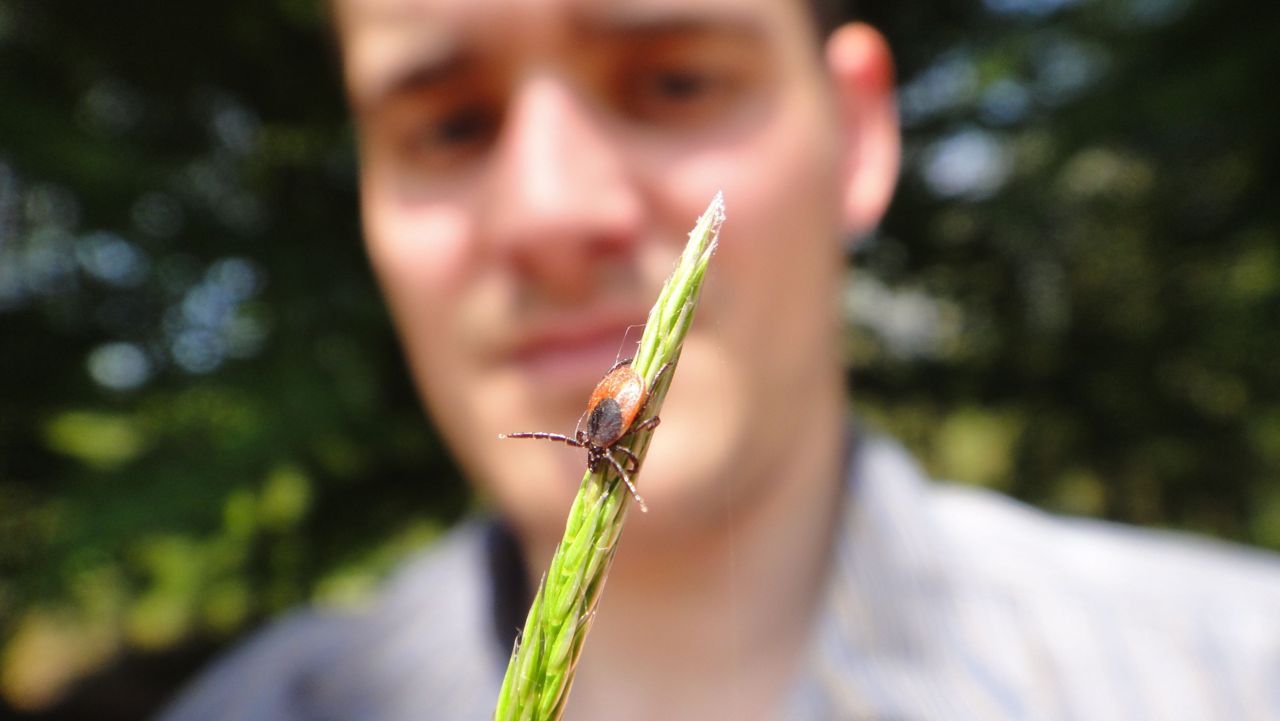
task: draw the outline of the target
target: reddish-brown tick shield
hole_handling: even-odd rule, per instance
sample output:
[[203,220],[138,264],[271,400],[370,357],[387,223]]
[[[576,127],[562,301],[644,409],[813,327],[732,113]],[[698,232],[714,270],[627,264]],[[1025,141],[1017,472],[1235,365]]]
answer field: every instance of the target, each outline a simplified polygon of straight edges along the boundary
[[646,394],[643,380],[628,363],[616,367],[603,378],[592,393],[587,406],[587,436],[595,446],[608,447],[617,442],[631,427],[645,401]]

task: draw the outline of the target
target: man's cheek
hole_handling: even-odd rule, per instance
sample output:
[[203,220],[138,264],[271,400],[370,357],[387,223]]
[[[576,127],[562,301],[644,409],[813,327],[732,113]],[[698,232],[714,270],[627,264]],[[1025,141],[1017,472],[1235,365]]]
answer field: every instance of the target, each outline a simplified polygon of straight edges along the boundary
[[447,296],[460,290],[471,271],[470,264],[475,254],[465,218],[459,213],[436,207],[417,207],[394,202],[381,205],[371,214],[368,229],[372,260],[380,276],[391,280],[405,292],[418,296]]

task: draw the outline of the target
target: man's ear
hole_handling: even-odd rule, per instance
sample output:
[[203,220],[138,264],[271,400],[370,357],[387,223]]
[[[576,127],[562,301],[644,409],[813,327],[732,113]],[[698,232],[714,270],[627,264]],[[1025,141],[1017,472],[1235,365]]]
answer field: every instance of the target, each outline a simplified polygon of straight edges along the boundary
[[877,30],[863,23],[850,23],[839,28],[830,37],[826,46],[826,62],[836,88],[839,116],[844,138],[844,215],[847,232],[856,238],[866,234],[878,224],[887,208],[897,181],[901,151],[901,143],[894,87],[894,70],[892,58],[887,42]]

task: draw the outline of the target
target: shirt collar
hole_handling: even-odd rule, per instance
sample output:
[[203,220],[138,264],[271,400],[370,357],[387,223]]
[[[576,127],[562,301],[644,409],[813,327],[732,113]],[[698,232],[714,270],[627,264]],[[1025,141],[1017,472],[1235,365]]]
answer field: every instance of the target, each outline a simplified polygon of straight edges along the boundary
[[851,439],[844,505],[834,543],[831,571],[813,632],[809,658],[788,710],[787,718],[942,718],[944,709],[933,669],[940,640],[949,635],[951,586],[937,524],[932,520],[928,483],[922,470],[899,445],[880,436],[855,433]]

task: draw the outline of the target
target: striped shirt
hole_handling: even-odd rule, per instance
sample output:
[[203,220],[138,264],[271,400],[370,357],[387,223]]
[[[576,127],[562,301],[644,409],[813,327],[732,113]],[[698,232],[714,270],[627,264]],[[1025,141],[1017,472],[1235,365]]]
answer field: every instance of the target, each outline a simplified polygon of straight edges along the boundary
[[[834,564],[803,671],[789,698],[783,718],[800,720],[931,721],[969,720],[1280,721],[1280,561],[1275,556],[1223,543],[1046,514],[987,491],[931,484],[898,445],[871,436],[854,444]],[[490,718],[509,652],[528,600],[517,548],[499,524],[477,521],[463,526],[399,574],[369,608],[359,613],[304,611],[275,624],[216,664],[160,716],[163,721],[481,720]]]

